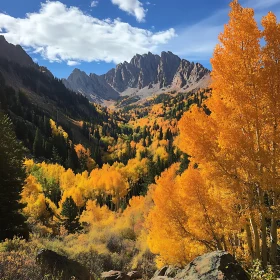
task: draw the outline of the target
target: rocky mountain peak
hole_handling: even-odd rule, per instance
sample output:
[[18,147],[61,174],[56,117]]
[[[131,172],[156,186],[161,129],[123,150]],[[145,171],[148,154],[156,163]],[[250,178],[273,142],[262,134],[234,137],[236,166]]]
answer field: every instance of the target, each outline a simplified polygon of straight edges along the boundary
[[207,76],[209,76],[209,70],[200,65],[202,64],[190,62],[184,59],[181,59],[176,55],[169,51],[163,51],[160,55],[149,53],[143,55],[137,54],[128,62],[119,63],[116,67],[112,69],[105,74],[100,76],[93,74],[88,75],[76,68],[65,82],[66,86],[73,90],[81,92],[89,97],[96,93],[100,98],[112,96],[116,97],[119,95],[132,94],[136,94],[140,91],[144,92],[147,87],[151,95],[153,89],[159,89],[167,87],[184,88],[195,88],[198,83]]

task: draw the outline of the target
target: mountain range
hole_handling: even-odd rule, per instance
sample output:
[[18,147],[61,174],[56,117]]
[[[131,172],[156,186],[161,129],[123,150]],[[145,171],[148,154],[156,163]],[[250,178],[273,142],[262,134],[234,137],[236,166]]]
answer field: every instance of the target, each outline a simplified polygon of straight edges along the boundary
[[[185,92],[208,87],[210,80],[210,71],[199,63],[190,62],[177,56],[171,52],[162,52],[160,56],[151,52],[141,55],[137,54],[132,58],[130,62],[124,62],[119,64],[105,74],[99,75],[92,73],[88,75],[79,69],[75,68],[67,79],[62,79],[63,84],[70,90],[85,96],[91,101],[102,104],[106,100],[117,100],[122,96],[133,96],[135,100],[141,99],[168,91],[178,91]],[[32,58],[27,54],[21,46],[8,43],[3,36],[0,36],[0,59],[12,62],[24,67],[43,73],[50,78],[54,78],[53,74],[45,67],[39,65],[33,62]],[[13,79],[13,75],[8,74],[5,78],[15,87],[17,83],[17,79]]]
[[141,99],[157,93],[161,93],[167,90],[191,91],[200,88],[204,88],[209,85],[210,77],[210,71],[199,63],[190,62],[184,59],[181,59],[176,55],[171,52],[162,52],[160,56],[150,53],[142,55],[137,54],[128,62],[121,63],[103,75],[97,75],[93,73],[88,75],[84,72],[76,68],[67,79],[63,79],[63,82],[66,87],[74,91],[82,94],[86,96],[92,101],[100,103],[104,100],[117,99],[121,96],[135,96]]

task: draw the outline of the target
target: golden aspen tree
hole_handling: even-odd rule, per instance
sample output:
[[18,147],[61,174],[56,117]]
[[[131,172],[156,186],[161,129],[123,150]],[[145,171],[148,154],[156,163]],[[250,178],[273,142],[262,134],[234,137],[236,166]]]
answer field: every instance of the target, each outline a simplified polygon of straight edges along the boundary
[[278,181],[280,168],[280,155],[279,150],[280,136],[279,132],[280,114],[280,42],[280,26],[275,15],[271,12],[261,20],[264,28],[262,34],[265,40],[265,44],[262,50],[263,67],[261,72],[261,76],[263,85],[262,90],[265,100],[265,121],[265,133],[264,138],[266,151],[269,155],[267,162],[265,162],[264,177],[265,190],[270,196],[270,207],[269,212],[271,213],[270,244],[270,263],[274,265],[276,264],[277,245],[277,221],[279,218],[279,208],[277,199],[280,194],[280,186]]
[[62,191],[66,191],[66,190],[70,189],[76,185],[76,177],[73,171],[69,168],[68,170],[63,173],[60,177],[60,188]]
[[228,240],[230,236],[237,232],[236,225],[239,216],[234,215],[228,216],[231,214],[229,205],[219,204],[217,198],[223,196],[224,201],[232,203],[232,193],[223,194],[212,185],[210,181],[205,180],[199,169],[190,168],[185,171],[181,176],[177,175],[178,166],[174,165],[162,174],[162,175],[156,182],[155,190],[152,196],[155,206],[150,212],[147,220],[147,224],[149,231],[148,242],[153,253],[159,254],[160,265],[165,264],[184,265],[193,258],[210,250],[227,250],[232,244]]
[[115,213],[109,210],[107,206],[103,206],[101,207],[97,205],[96,201],[90,200],[88,200],[86,206],[86,210],[84,210],[80,218],[80,223],[84,223],[92,227],[96,226],[103,227],[108,225],[112,225],[115,219]]
[[26,204],[26,206],[23,210],[24,213],[29,217],[31,217],[37,220],[39,220],[45,218],[46,214],[46,209],[45,196],[44,196],[42,187],[37,181],[35,177],[31,175],[29,175],[26,180],[26,182],[23,188],[21,202],[25,204]]
[[[241,7],[238,1],[233,1],[231,5],[230,22],[225,27],[224,33],[219,36],[220,43],[216,48],[211,62],[213,67],[212,78],[212,96],[207,104],[211,112],[211,118],[216,122],[219,133],[217,140],[219,147],[217,162],[220,164],[222,173],[232,179],[236,189],[236,195],[245,198],[240,204],[243,213],[247,218],[247,222],[244,226],[247,233],[248,248],[252,258],[260,258],[261,253],[264,264],[266,265],[267,247],[266,239],[267,235],[266,222],[266,213],[264,209],[263,184],[263,170],[266,159],[263,137],[265,130],[265,101],[263,97],[260,74],[262,66],[260,41],[261,35],[254,17],[254,10]],[[262,241],[262,252],[260,252],[259,227],[261,227]],[[261,214],[260,220],[258,214]]]
[[198,164],[205,172],[206,177],[226,192],[229,190],[234,192],[235,199],[237,198],[235,210],[241,215],[239,227],[245,230],[247,238],[246,243],[251,258],[262,258],[263,264],[267,265],[267,219],[271,219],[271,226],[270,263],[275,264],[277,233],[276,221],[277,217],[276,202],[279,187],[277,182],[279,157],[277,148],[279,141],[278,131],[279,119],[278,115],[279,99],[278,95],[279,89],[278,61],[279,57],[279,28],[274,15],[270,13],[263,21],[264,30],[263,35],[267,43],[262,49],[260,45],[261,33],[254,19],[254,10],[241,7],[237,1],[232,1],[231,6],[230,19],[223,32],[219,37],[220,43],[215,49],[213,58],[211,62],[213,67],[212,76],[212,95],[205,104],[212,114],[208,115],[200,108],[192,107],[190,112],[186,113],[181,120],[179,126],[181,133],[179,144],[182,150],[192,156],[192,162]]
[[96,167],[96,164],[94,160],[90,157],[91,155],[91,154],[90,150],[85,148],[82,144],[78,144],[74,146],[74,148],[78,157],[82,170],[86,169],[90,172],[92,170]]

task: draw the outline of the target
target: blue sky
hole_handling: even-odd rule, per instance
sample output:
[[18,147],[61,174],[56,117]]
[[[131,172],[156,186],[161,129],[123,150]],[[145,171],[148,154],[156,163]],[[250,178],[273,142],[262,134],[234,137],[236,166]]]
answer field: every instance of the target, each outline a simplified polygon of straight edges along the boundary
[[[47,66],[58,78],[68,77],[75,67],[79,68],[87,73],[103,74],[120,62],[128,61],[137,53],[142,54],[149,51],[160,54],[161,51],[171,51],[183,58],[201,63],[210,69],[209,60],[212,54],[213,48],[217,42],[217,36],[223,29],[223,25],[227,22],[230,0],[202,0],[198,1],[182,0],[69,0],[50,1],[31,0],[0,0],[0,34],[4,35],[9,42],[22,45],[32,58],[41,65]],[[280,0],[239,0],[243,6],[254,7],[258,21],[270,10],[280,16]]]

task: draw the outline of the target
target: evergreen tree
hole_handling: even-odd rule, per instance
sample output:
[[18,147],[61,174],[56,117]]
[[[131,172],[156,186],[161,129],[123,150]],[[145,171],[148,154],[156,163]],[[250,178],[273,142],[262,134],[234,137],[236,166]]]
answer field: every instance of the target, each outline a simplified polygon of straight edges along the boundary
[[17,140],[14,132],[12,128],[12,124],[10,120],[7,116],[0,112],[0,240],[4,240],[6,238],[12,238],[16,235],[26,238],[28,237],[28,232],[24,217],[20,212],[24,207],[24,205],[18,202],[20,199],[20,195],[24,181],[25,175],[22,164],[23,158],[23,149],[21,145]]
[[182,174],[188,167],[190,162],[189,157],[186,153],[183,153],[182,157],[180,161],[179,172],[179,174]]
[[71,196],[70,196],[63,202],[62,207],[61,215],[64,216],[64,224],[66,229],[71,233],[75,231],[75,230],[79,228],[79,224],[78,219],[79,211],[77,206]]
[[43,155],[44,154],[43,147],[43,139],[41,134],[39,128],[37,128],[34,141],[33,146],[33,153],[35,157],[39,157]]
[[54,147],[53,146],[52,153],[52,158],[51,158],[53,162],[60,164],[63,164],[63,160],[59,154],[57,149]]
[[158,139],[161,140],[163,139],[163,131],[161,126]]
[[79,161],[77,154],[74,148],[73,144],[71,144],[68,150],[68,154],[66,162],[66,166],[67,168],[71,168],[72,170],[76,171],[80,168]]

